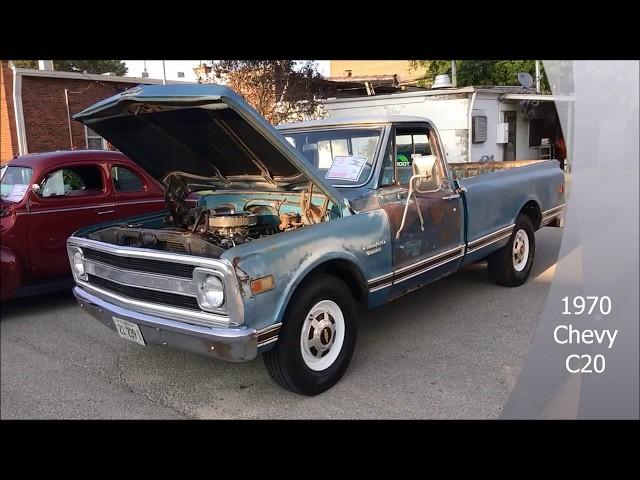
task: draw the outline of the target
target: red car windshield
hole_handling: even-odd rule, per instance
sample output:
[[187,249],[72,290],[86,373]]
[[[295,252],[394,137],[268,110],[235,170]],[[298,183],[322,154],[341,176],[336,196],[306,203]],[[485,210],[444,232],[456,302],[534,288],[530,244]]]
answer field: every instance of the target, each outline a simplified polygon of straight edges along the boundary
[[32,174],[32,169],[28,167],[12,166],[5,166],[0,173],[0,198],[5,201],[17,203],[23,199],[29,187]]

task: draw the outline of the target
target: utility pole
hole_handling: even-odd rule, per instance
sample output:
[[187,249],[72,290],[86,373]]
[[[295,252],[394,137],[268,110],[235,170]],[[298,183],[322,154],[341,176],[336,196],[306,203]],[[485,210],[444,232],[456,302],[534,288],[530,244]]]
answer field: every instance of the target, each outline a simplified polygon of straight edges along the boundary
[[452,81],[452,85],[454,88],[457,87],[457,79],[456,62],[455,60],[451,60],[451,72],[452,76],[451,81]]
[[166,85],[166,75],[165,60],[162,60],[163,72],[163,85]]
[[535,64],[535,77],[536,87],[536,91],[539,95],[540,91],[540,61],[536,59]]
[[65,101],[67,113],[68,121],[68,129],[69,133],[70,147],[72,150],[74,149],[71,122],[69,103],[68,93],[68,89],[65,88]]

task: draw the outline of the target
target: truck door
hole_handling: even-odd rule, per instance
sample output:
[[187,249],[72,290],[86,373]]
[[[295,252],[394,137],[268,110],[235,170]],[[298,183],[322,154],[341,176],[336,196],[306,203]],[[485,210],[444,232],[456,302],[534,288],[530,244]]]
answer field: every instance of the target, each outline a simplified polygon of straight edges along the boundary
[[[434,130],[428,124],[408,125],[402,124],[394,128],[385,158],[380,191],[380,203],[389,216],[393,246],[393,277],[392,296],[396,296],[455,271],[460,264],[464,250],[464,213],[462,201],[443,161],[443,153]],[[413,169],[412,162],[415,155],[434,155],[438,158],[439,188],[422,193],[416,193],[415,198],[408,200],[409,184]],[[404,226],[398,238],[396,238],[407,201],[409,205]],[[418,209],[424,221],[422,226]]]

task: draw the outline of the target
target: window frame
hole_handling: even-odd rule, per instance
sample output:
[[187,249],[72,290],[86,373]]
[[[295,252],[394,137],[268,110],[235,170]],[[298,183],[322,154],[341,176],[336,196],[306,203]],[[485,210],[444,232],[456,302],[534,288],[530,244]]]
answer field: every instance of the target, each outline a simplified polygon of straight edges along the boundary
[[47,180],[50,176],[64,169],[72,170],[76,168],[89,167],[97,169],[98,171],[102,187],[99,192],[83,196],[80,196],[76,198],[91,197],[95,197],[99,195],[104,196],[107,191],[107,184],[105,180],[104,171],[101,165],[92,163],[84,163],[80,164],[74,164],[60,165],[53,167],[42,174],[41,179],[38,184],[41,188],[34,192],[39,200],[49,201],[50,200],[57,200],[73,198],[66,195],[60,195],[44,196],[42,193]]
[[[145,177],[138,171],[131,166],[120,163],[111,163],[109,166],[109,173],[114,193],[118,195],[127,194],[137,194],[141,193],[148,192],[148,186],[146,182]],[[132,173],[137,176],[140,180],[141,188],[137,190],[131,190],[125,191],[117,189],[115,183],[115,178],[113,174],[114,168],[122,168]]]
[[[380,162],[380,168],[378,180],[378,188],[383,188],[396,187],[408,190],[408,185],[399,184],[399,179],[396,158],[397,152],[396,135],[397,129],[404,130],[424,128],[428,139],[432,154],[436,156],[438,165],[438,170],[441,176],[441,185],[439,189],[441,191],[443,183],[456,181],[451,175],[448,163],[446,159],[440,134],[430,121],[423,122],[391,123],[386,144],[387,146],[389,142],[393,142],[394,167],[395,183],[384,185],[382,184],[383,172],[383,162]],[[435,140],[435,146],[431,140],[432,135]],[[413,144],[413,134],[412,135],[412,146]]]

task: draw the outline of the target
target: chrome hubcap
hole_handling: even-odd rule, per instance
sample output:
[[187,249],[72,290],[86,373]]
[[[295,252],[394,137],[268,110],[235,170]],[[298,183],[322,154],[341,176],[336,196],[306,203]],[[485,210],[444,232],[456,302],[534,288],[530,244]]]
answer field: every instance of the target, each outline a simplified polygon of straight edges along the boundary
[[335,302],[328,300],[323,300],[314,305],[307,315],[301,333],[301,348],[303,360],[310,369],[317,371],[323,370],[332,365],[340,352],[344,338],[344,319],[341,309]]
[[512,254],[514,270],[518,271],[522,271],[525,267],[527,263],[529,254],[529,239],[527,234],[525,230],[519,229],[516,233],[513,244]]

